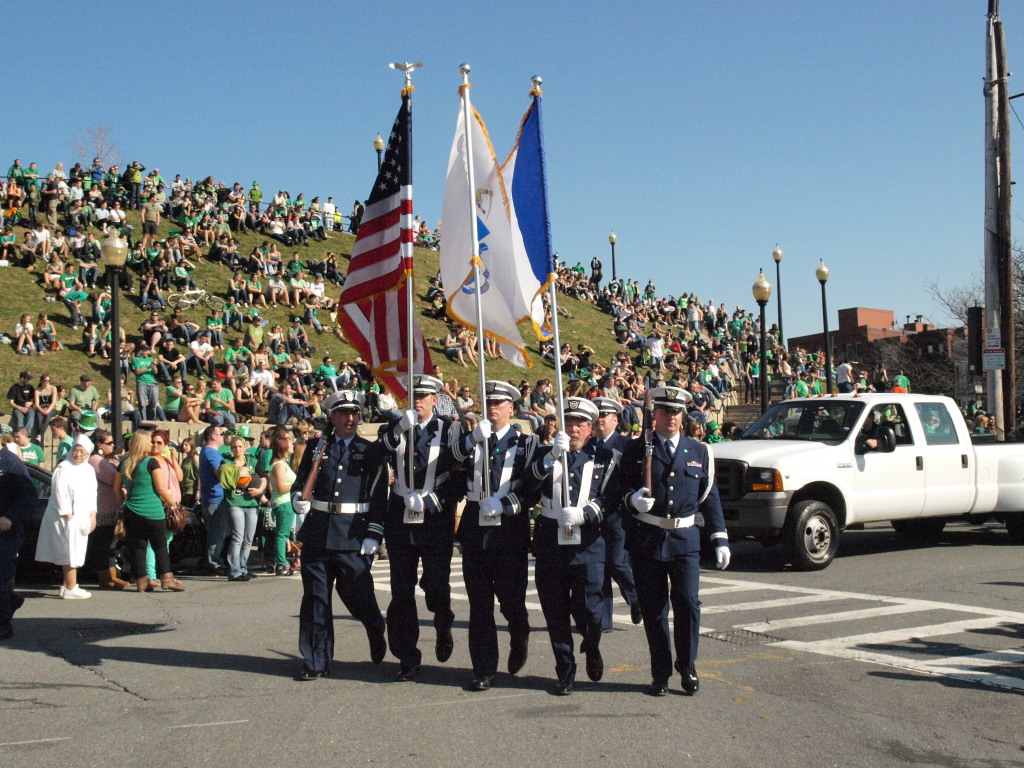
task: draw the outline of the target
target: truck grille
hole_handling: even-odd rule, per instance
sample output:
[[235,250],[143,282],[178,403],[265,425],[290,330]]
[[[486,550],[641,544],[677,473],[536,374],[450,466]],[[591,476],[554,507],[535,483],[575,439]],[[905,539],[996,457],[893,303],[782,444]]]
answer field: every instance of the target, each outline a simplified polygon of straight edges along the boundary
[[746,482],[745,477],[748,463],[735,460],[724,459],[715,461],[715,478],[719,493],[720,500],[724,502],[738,500],[745,495]]

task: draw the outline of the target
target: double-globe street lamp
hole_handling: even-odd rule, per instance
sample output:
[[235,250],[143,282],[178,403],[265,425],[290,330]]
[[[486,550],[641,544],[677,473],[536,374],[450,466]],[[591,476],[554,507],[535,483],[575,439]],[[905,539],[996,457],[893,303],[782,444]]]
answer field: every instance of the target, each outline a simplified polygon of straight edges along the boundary
[[759,307],[760,337],[759,356],[759,375],[761,395],[761,412],[762,416],[767,410],[768,404],[768,383],[765,314],[765,307],[771,296],[771,286],[763,274],[761,269],[758,276],[752,287],[753,296]]
[[827,394],[831,394],[831,347],[829,333],[826,293],[826,283],[830,275],[830,271],[821,259],[815,273],[816,277],[821,286],[821,297],[823,321],[824,341],[824,369],[825,391]]
[[110,363],[111,401],[110,422],[115,452],[119,452],[124,447],[122,423],[121,368],[120,303],[120,274],[126,262],[129,251],[127,242],[120,238],[117,228],[111,228],[108,236],[101,244],[101,264],[105,266],[111,294],[111,348]]

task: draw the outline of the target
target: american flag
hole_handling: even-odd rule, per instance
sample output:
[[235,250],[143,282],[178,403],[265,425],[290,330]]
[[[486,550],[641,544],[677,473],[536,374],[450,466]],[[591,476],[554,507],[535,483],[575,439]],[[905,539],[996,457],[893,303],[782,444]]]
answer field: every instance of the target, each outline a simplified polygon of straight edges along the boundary
[[[359,228],[344,289],[340,298],[337,319],[352,344],[365,359],[377,379],[400,400],[406,397],[406,380],[400,375],[408,373],[407,357],[408,345],[406,278],[411,278],[413,269],[412,192],[411,102],[409,93],[403,93],[402,105],[393,126],[380,170],[373,187]],[[412,328],[415,356],[413,372],[429,372],[432,368],[429,352],[417,319],[413,312]]]

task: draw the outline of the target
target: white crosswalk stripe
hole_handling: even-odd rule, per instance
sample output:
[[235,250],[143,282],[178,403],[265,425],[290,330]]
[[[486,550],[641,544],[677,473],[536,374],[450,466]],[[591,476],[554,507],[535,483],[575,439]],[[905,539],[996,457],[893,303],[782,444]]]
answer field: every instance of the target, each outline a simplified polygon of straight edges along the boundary
[[[728,628],[783,638],[765,645],[840,658],[863,661],[931,675],[936,675],[1024,692],[1024,647],[970,651],[971,632],[1004,637],[1005,642],[1017,641],[1024,632],[1024,613],[1003,611],[978,606],[859,593],[763,583],[705,575],[701,581],[714,586],[702,590],[703,615],[715,617],[713,623],[741,619],[744,612],[794,609],[817,603],[870,603],[873,607],[769,618],[763,621],[728,624]],[[969,615],[973,617],[817,639],[786,639],[784,630],[820,630],[827,635],[835,624],[876,623],[880,620],[928,613]],[[727,597],[738,592],[747,593],[758,591],[768,594],[764,600],[729,603]],[[966,653],[936,659],[928,656],[934,647],[962,646]],[[923,643],[929,638],[948,638],[947,642]],[[702,634],[717,633],[716,629],[702,625]],[[772,592],[791,595],[787,597],[771,597]]]

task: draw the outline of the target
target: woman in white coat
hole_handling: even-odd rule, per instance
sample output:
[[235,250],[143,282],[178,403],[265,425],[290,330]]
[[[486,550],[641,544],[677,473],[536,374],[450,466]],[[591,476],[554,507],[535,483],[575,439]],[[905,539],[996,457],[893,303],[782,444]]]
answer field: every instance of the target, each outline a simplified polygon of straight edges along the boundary
[[51,494],[40,528],[35,557],[37,561],[54,563],[63,567],[64,579],[58,595],[64,599],[86,599],[92,595],[77,585],[77,569],[84,565],[89,535],[96,526],[97,500],[97,481],[95,471],[87,461],[94,445],[87,436],[79,435],[66,459],[57,466],[52,475]]

